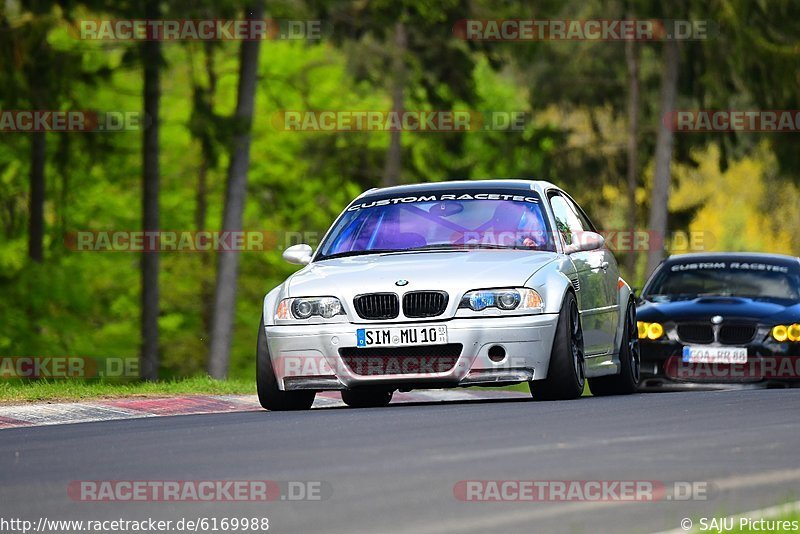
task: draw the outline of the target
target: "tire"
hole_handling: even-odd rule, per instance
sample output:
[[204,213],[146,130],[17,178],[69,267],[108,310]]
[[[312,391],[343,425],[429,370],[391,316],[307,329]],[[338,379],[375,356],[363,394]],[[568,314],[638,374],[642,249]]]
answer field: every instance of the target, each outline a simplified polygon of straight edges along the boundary
[[569,290],[563,300],[550,357],[548,374],[546,378],[529,382],[529,387],[533,398],[537,400],[563,400],[579,398],[582,394],[585,382],[585,372],[583,334],[575,295]]
[[619,352],[620,364],[620,370],[619,374],[588,379],[590,390],[594,396],[622,395],[634,393],[637,389],[640,378],[640,351],[636,318],[636,310],[634,302],[630,300],[627,305],[622,339]]
[[269,352],[264,323],[262,315],[257,341],[257,352],[256,373],[258,398],[262,407],[271,411],[281,411],[304,410],[310,409],[315,397],[316,391],[283,391],[279,389]]
[[341,393],[343,402],[349,406],[354,408],[383,407],[389,404],[393,395],[393,391],[359,390],[343,390]]

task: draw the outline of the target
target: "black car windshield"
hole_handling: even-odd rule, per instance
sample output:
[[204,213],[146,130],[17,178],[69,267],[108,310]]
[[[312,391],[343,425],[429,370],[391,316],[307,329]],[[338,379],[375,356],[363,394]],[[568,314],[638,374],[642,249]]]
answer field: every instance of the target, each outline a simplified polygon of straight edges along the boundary
[[555,251],[555,248],[539,196],[532,191],[464,190],[410,193],[403,196],[371,196],[360,199],[347,208],[320,248],[318,259],[402,251],[490,248]]
[[800,300],[800,275],[797,270],[784,265],[763,261],[726,261],[700,261],[665,264],[655,276],[652,282],[646,287],[642,297],[649,300],[680,300],[691,299],[703,296],[730,296],[769,300]]

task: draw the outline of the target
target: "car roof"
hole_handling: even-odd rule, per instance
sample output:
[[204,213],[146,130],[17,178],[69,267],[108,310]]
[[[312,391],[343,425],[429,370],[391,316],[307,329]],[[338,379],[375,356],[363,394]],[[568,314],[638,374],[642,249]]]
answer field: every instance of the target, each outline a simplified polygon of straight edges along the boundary
[[538,180],[510,179],[487,179],[483,180],[467,180],[432,182],[399,185],[381,188],[374,188],[364,192],[358,197],[368,196],[376,194],[384,195],[389,194],[407,194],[411,192],[426,192],[447,190],[490,189],[506,190],[511,189],[536,191],[540,193],[550,188],[561,189],[549,182]]
[[692,261],[736,261],[743,262],[764,261],[768,260],[774,263],[792,266],[793,267],[800,267],[800,258],[788,255],[780,254],[753,252],[709,252],[707,253],[691,253],[671,255],[665,261],[665,263],[674,263]]

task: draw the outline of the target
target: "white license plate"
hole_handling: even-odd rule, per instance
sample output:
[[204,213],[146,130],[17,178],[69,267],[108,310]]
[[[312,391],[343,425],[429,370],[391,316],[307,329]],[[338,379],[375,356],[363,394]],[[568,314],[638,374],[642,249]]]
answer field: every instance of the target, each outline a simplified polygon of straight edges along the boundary
[[447,344],[447,330],[445,326],[421,326],[419,327],[400,327],[357,329],[356,333],[357,339],[357,347],[361,348],[379,346],[399,346]]
[[688,363],[710,363],[733,364],[747,363],[747,349],[743,347],[719,347],[697,346],[683,346],[683,362]]

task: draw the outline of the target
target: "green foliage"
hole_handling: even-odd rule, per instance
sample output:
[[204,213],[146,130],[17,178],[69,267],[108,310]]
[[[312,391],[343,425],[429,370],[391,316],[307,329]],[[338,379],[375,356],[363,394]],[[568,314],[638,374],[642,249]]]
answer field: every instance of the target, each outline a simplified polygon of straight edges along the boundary
[[81,400],[88,399],[126,397],[156,397],[166,395],[192,395],[197,394],[220,395],[252,394],[255,388],[255,381],[250,379],[218,381],[205,376],[200,376],[181,380],[171,380],[158,383],[138,383],[124,384],[109,382],[89,382],[73,380],[40,380],[21,383],[6,381],[0,382],[0,403],[8,403]]
[[[507,177],[548,179],[568,188],[601,228],[625,228],[625,71],[623,42],[474,43],[458,40],[451,31],[454,21],[465,18],[620,18],[628,4],[541,2],[534,13],[524,3],[448,2],[326,2],[272,3],[272,16],[325,19],[335,32],[322,42],[276,41],[264,43],[261,54],[244,229],[269,233],[268,250],[242,252],[230,375],[245,380],[253,376],[256,329],[264,294],[296,269],[280,260],[281,249],[305,237],[314,244],[351,197],[380,183],[389,142],[389,132],[292,132],[276,127],[276,114],[288,110],[390,110],[387,78],[392,58],[391,30],[398,19],[408,26],[406,109],[523,112],[528,119],[522,131],[480,131],[465,133],[403,133],[403,179],[408,182]],[[29,135],[22,133],[0,133],[0,355],[70,355],[135,357],[139,351],[140,289],[139,252],[76,252],[65,246],[65,234],[81,230],[139,230],[141,226],[141,131],[109,133],[48,133],[45,263],[33,265],[27,258]],[[764,214],[797,212],[800,192],[785,184],[785,177],[800,176],[795,137],[788,133],[762,144],[755,135],[688,135],[676,138],[676,185],[671,229],[707,231],[719,236],[716,247],[800,252],[789,233],[800,221],[775,220]],[[235,125],[229,121],[236,104],[239,43],[225,41],[217,43],[165,43],[161,103],[161,226],[167,230],[196,230],[198,176],[207,162],[205,229],[220,228],[229,144]],[[30,72],[46,70],[49,105],[54,109],[141,111],[142,71],[136,43],[75,40],[75,20],[136,14],[138,6],[83,2],[40,12],[20,7],[17,12],[0,15],[0,109],[33,108]],[[724,7],[719,16],[730,27],[748,29],[683,46],[681,104],[687,106],[797,108],[797,56],[794,7],[782,2],[778,9],[763,10],[758,3],[720,0],[708,8],[690,1],[688,15],[713,18],[712,7]],[[162,253],[160,280],[162,377],[194,376],[204,371],[207,354],[207,295],[214,292],[216,257],[208,252]],[[660,44],[642,43],[642,109],[640,144],[643,177],[636,194],[642,205],[638,219],[643,222],[651,173],[652,141],[659,115]],[[172,12],[237,17],[238,2],[164,6]],[[650,2],[631,2],[640,18],[661,15]],[[213,53],[214,95],[205,61]],[[640,284],[641,272],[625,274]]]

